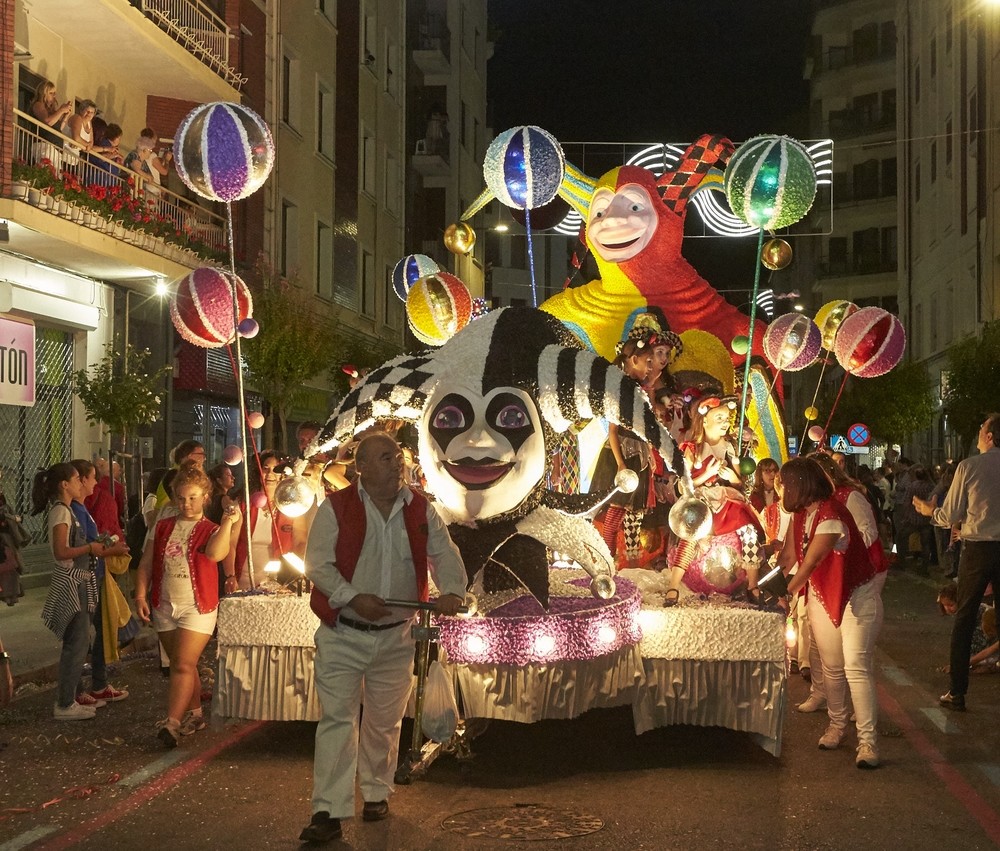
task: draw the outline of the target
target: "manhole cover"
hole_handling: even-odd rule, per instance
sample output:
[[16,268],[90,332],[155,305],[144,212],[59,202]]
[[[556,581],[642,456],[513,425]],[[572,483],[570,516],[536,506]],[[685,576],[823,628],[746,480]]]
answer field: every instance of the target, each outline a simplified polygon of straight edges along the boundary
[[597,832],[603,828],[604,821],[594,816],[570,810],[526,804],[507,807],[491,807],[466,811],[450,816],[442,822],[442,829],[470,838],[482,837],[514,841],[537,841],[577,837]]

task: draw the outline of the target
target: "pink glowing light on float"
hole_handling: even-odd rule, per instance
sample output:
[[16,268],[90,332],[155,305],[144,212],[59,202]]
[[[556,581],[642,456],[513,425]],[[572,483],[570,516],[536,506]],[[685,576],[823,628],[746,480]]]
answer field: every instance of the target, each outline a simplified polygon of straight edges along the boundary
[[[522,614],[530,607],[537,611],[537,603],[522,598],[495,609],[486,615],[466,618],[442,618],[437,623],[441,630],[440,643],[450,662],[465,664],[523,665],[573,659],[578,660],[595,658],[638,643],[642,637],[639,621],[641,597],[633,583],[618,578],[616,596],[606,601],[588,597],[551,598],[549,614]],[[589,579],[572,580],[581,587],[588,587]]]

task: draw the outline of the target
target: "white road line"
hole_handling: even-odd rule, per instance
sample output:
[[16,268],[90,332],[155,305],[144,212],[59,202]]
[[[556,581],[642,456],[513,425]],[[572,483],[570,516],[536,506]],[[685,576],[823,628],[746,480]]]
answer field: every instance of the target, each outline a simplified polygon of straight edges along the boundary
[[58,825],[42,825],[25,832],[3,843],[0,847],[0,851],[19,851],[29,846],[35,842],[61,829]]
[[942,733],[949,734],[955,734],[960,732],[956,725],[952,723],[948,716],[949,710],[947,711],[941,708],[934,707],[930,708],[921,708],[920,712],[926,716]]
[[881,671],[888,680],[897,685],[908,687],[914,685],[912,679],[901,669],[894,665],[881,665]]
[[120,780],[116,785],[132,788],[141,785],[181,760],[187,753],[179,748],[165,754],[161,757],[143,768]]
[[978,763],[977,766],[987,777],[992,782],[994,786],[1000,787],[1000,765],[993,763]]

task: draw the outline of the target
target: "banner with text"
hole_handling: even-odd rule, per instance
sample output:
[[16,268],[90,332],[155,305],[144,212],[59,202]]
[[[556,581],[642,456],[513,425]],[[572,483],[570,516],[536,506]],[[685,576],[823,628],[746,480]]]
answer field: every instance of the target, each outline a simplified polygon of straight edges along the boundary
[[27,320],[19,320],[0,316],[0,404],[31,406],[35,405],[35,325]]

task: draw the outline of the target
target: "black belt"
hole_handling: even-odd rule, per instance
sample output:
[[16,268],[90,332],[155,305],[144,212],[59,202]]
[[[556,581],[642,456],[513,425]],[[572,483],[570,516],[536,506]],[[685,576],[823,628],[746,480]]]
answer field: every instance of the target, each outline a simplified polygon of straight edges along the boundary
[[380,624],[358,621],[341,614],[339,617],[339,623],[354,629],[364,632],[382,631],[397,627],[408,622],[404,620],[386,624]]

